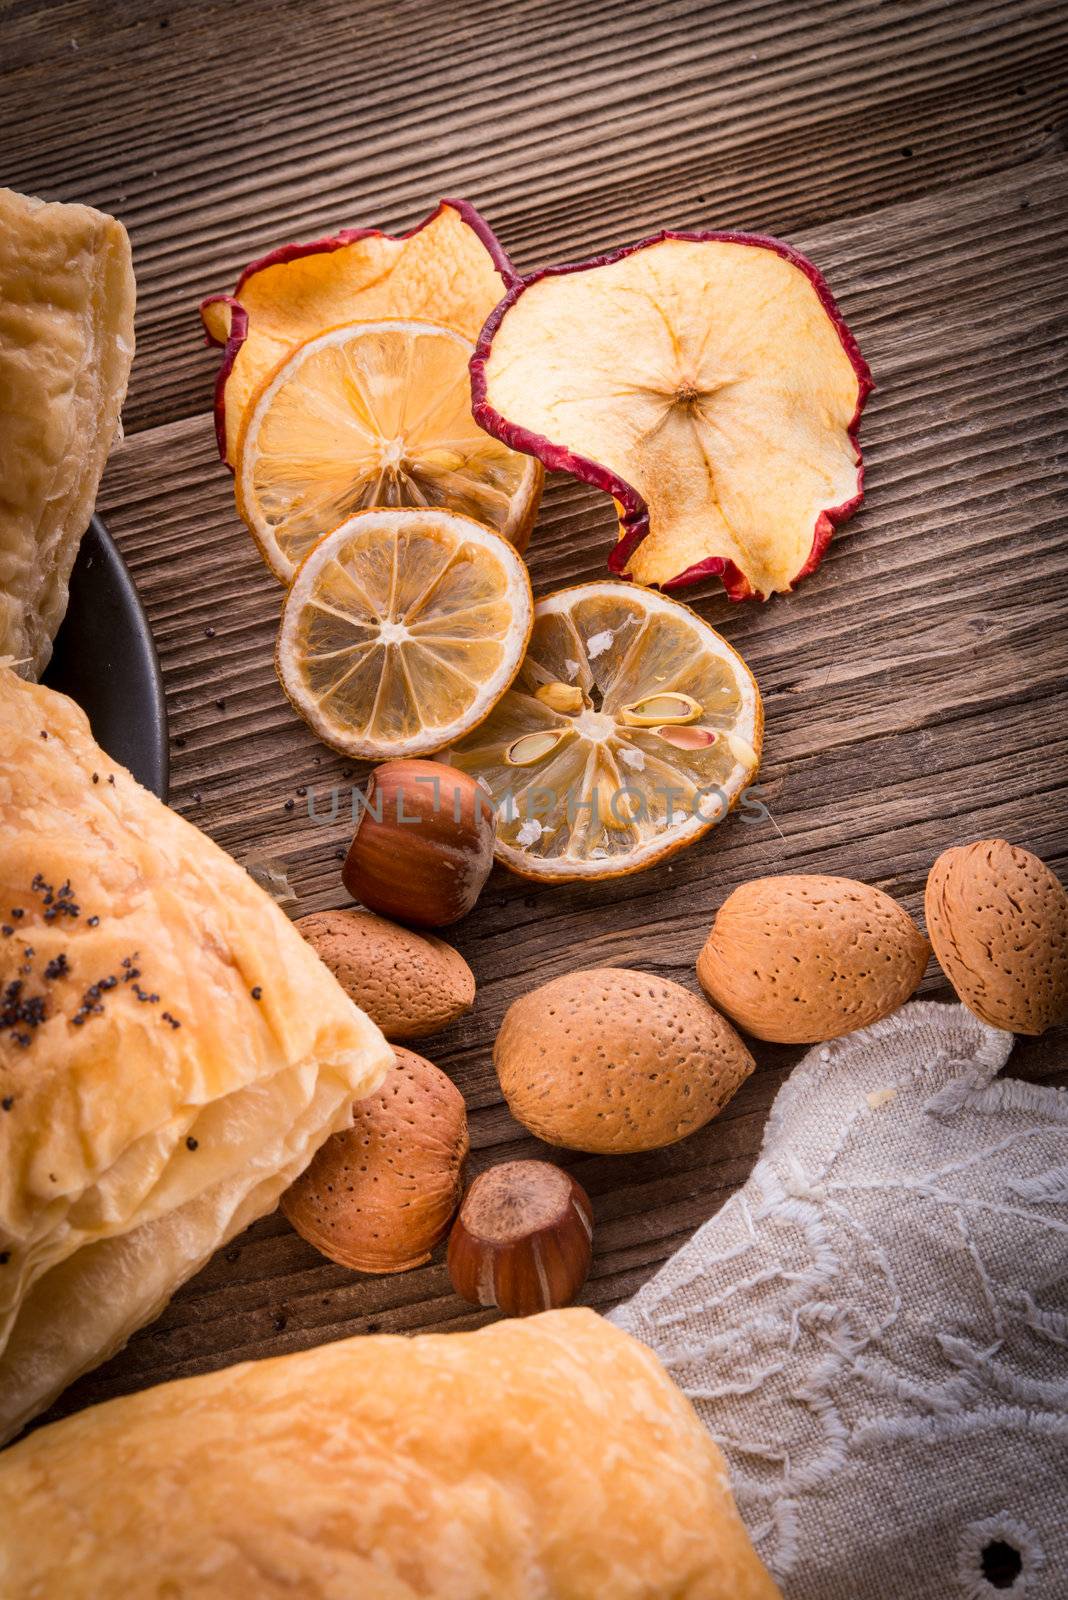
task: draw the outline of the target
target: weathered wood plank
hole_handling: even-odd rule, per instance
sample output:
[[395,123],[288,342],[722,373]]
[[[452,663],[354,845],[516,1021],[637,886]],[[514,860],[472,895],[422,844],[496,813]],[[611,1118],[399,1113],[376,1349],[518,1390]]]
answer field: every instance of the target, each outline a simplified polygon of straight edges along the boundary
[[[767,0],[673,0],[620,6],[612,0],[480,0],[429,8],[419,0],[375,0],[356,9],[340,0],[308,7],[289,0],[218,7],[203,0],[102,8],[87,0],[60,5],[17,4],[0,13],[0,138],[6,183],[53,197],[87,200],[120,214],[131,229],[139,278],[138,355],[125,421],[130,432],[203,410],[216,358],[199,346],[195,305],[204,293],[231,286],[241,266],[277,243],[361,220],[397,229],[414,223],[442,193],[465,193],[484,208],[520,267],[580,256],[663,226],[731,226],[792,233],[1063,149],[1068,18],[1057,0],[919,0],[823,0],[798,8]],[[56,81],[63,83],[62,115],[56,115]]]
[[[700,607],[747,654],[769,706],[768,763],[794,761],[904,727],[917,731],[981,705],[1007,706],[1056,686],[1065,669],[1065,640],[1056,624],[1066,582],[1064,550],[1051,543],[1065,506],[1065,477],[1052,470],[1063,449],[1061,390],[1048,290],[1067,242],[1068,166],[1058,161],[802,236],[801,243],[831,267],[848,316],[873,362],[879,384],[863,425],[870,497],[863,513],[837,537],[822,570],[797,593],[758,609],[732,607],[707,586]],[[324,750],[294,719],[274,680],[269,650],[281,596],[234,513],[230,480],[211,460],[210,420],[203,416],[134,437],[115,454],[101,498],[145,595],[166,665],[175,734],[185,743],[175,754],[174,800],[231,843],[254,823],[282,850],[297,822],[281,808],[299,784],[324,792],[350,767]],[[607,499],[560,478],[551,481],[528,557],[537,592],[602,572],[614,522]]]
[[[676,861],[619,884],[542,889],[497,872],[456,940],[479,977],[479,1009],[423,1048],[460,1084],[469,1106],[474,1170],[505,1156],[545,1153],[503,1107],[490,1055],[505,1007],[533,984],[581,963],[639,965],[694,986],[693,962],[718,903],[741,880],[773,870],[836,871],[879,883],[919,914],[927,867],[945,844],[1001,832],[1068,871],[1068,669],[1063,261],[1068,243],[1068,164],[1063,159],[1068,16],[1056,0],[813,0],[802,8],[771,0],[470,0],[436,8],[418,0],[275,0],[98,6],[94,0],[0,0],[0,142],[5,183],[114,210],[131,226],[139,278],[138,351],[124,443],[110,464],[100,504],[133,569],[161,650],[175,738],[173,802],[240,858],[267,852],[285,864],[304,910],[344,903],[336,857],[350,830],[310,819],[300,787],[324,801],[363,772],[321,747],[285,704],[270,665],[280,594],[234,514],[230,481],[214,462],[208,406],[215,356],[199,347],[194,304],[266,247],[358,220],[408,227],[443,193],[466,193],[487,212],[520,267],[583,255],[666,224],[755,227],[787,235],[825,269],[880,383],[864,422],[870,500],[802,591],[761,608],[731,607],[711,585],[691,598],[749,659],[765,695],[768,731],[761,795],[769,815],[737,817]],[[221,1252],[115,1360],[71,1389],[57,1411],[165,1378],[363,1331],[470,1326],[485,1319],[452,1296],[442,1260],[400,1277],[362,1278],[322,1260],[276,1213]],[[584,1300],[605,1308],[630,1293],[746,1177],[772,1098],[801,1051],[760,1045],[757,1072],[716,1122],[669,1150],[614,1160],[555,1152],[594,1199],[598,1251]],[[614,520],[606,499],[563,478],[550,481],[529,556],[537,593],[601,574]],[[1018,1042],[1011,1070],[1039,1081],[1068,1082],[1065,1038]],[[950,995],[933,963],[922,992]]]
[[[533,984],[580,963],[640,965],[693,986],[693,963],[718,902],[745,877],[780,869],[841,872],[881,884],[919,915],[926,869],[943,846],[982,834],[1005,834],[1068,869],[1068,730],[1063,373],[1055,358],[1059,310],[1049,299],[1065,246],[1068,163],[1047,162],[803,233],[799,242],[827,266],[880,382],[864,427],[871,467],[866,512],[836,539],[824,568],[795,595],[761,607],[731,607],[709,587],[695,602],[748,657],[766,694],[768,733],[763,795],[774,821],[734,819],[670,864],[613,885],[542,889],[495,872],[477,911],[455,934],[479,979],[479,1008],[424,1048],[462,1087],[470,1110],[474,1170],[503,1157],[544,1152],[502,1106],[489,1052],[505,1006]],[[202,415],[130,438],[110,466],[101,504],[138,578],[161,648],[176,734],[174,802],[240,857],[264,849],[286,863],[304,910],[344,903],[335,853],[349,830],[310,821],[296,790],[350,786],[355,768],[321,748],[283,702],[269,660],[280,594],[233,514],[230,481],[212,462],[210,421]],[[276,1216],[264,1219],[216,1258],[117,1359],[70,1390],[61,1408],[237,1359],[299,1348],[355,1331],[466,1327],[485,1319],[452,1297],[441,1259],[399,1278],[361,1278],[325,1262]],[[771,1099],[800,1050],[758,1046],[759,1070],[715,1123],[670,1149],[626,1159],[560,1155],[594,1197],[598,1250],[585,1301],[605,1308],[632,1291],[747,1175]],[[600,572],[613,521],[605,501],[565,479],[552,480],[530,551],[538,591]],[[1011,1070],[1042,1081],[1068,1082],[1064,1036],[1018,1042]],[[949,990],[933,963],[922,991],[947,999]]]

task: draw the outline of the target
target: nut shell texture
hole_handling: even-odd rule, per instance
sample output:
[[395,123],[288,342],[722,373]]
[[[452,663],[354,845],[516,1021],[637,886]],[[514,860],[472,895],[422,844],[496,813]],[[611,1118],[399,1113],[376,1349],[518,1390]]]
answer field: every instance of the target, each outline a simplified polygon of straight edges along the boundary
[[546,983],[515,1002],[507,1012],[494,1048],[494,1062],[512,1114],[536,1135],[552,1144],[595,1153],[624,1153],[657,1148],[679,1140],[706,1123],[721,1110],[755,1066],[753,1060],[732,1027],[700,998],[670,981],[629,969],[601,968],[572,973]]
[[342,870],[343,881],[349,892],[371,910],[421,928],[447,926],[471,912],[494,863],[495,821],[490,797],[473,776],[441,763],[412,759],[389,761],[374,769],[366,789],[366,801]]
[[711,1001],[755,1038],[784,1043],[812,1043],[840,1036],[870,1024],[898,1009],[920,984],[930,952],[927,941],[906,911],[882,891],[850,879],[818,875],[794,875],[759,878],[737,888],[722,905],[697,963],[698,978]]
[[344,1266],[368,1273],[400,1272],[424,1263],[446,1232],[462,1194],[464,1166],[469,1147],[464,1101],[458,1089],[440,1069],[412,1052],[398,1048],[394,1067],[377,1093],[355,1104],[353,1126],[327,1140],[304,1173],[283,1196],[282,1207],[293,1228],[325,1255]]
[[535,1159],[500,1163],[479,1175],[467,1191],[449,1239],[447,1263],[454,1290],[471,1303],[496,1307],[509,1316],[526,1315],[563,1306],[573,1301],[589,1274],[592,1256],[593,1215],[589,1197],[572,1176],[553,1164]]
[[363,910],[335,910],[311,914],[297,920],[296,926],[344,988],[382,1030],[389,1041],[415,1040],[435,1033],[471,1009],[475,999],[475,977],[461,954],[435,935],[418,933]]
[[1038,857],[1003,840],[984,840],[943,852],[930,871],[925,896],[925,917],[936,957],[963,1003],[985,1023],[1017,1033],[1035,1036],[1068,1019],[1068,896],[1057,878]]

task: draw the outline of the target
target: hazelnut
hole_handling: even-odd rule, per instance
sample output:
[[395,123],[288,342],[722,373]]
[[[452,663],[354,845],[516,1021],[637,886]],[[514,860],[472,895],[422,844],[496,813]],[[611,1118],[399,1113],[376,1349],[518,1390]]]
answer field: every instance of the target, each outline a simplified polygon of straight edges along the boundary
[[464,1098],[441,1069],[409,1050],[397,1048],[395,1065],[375,1094],[354,1104],[352,1126],[326,1140],[306,1170],[282,1196],[282,1210],[297,1232],[330,1259],[354,1270],[367,1273],[397,1273],[424,1264],[446,1232],[460,1197],[469,1145]]
[[457,921],[473,908],[492,867],[495,836],[495,819],[489,794],[474,778],[443,763],[413,759],[386,762],[374,769],[369,780],[359,821],[341,874],[347,891],[369,909],[415,927],[442,927]]
[[521,1316],[569,1305],[587,1279],[592,1257],[592,1208],[584,1189],[567,1173],[550,1163],[534,1160],[504,1162],[479,1175],[466,1194],[449,1238],[447,1261],[453,1287],[462,1298],[479,1305],[497,1307],[507,1315]]

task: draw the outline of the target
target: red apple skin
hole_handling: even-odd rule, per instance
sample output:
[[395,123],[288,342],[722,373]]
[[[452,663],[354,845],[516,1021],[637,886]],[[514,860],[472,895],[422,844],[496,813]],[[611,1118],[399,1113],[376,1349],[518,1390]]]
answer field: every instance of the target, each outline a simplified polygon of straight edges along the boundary
[[[214,390],[213,411],[216,440],[220,459],[233,471],[226,459],[225,387],[237,356],[248,334],[249,319],[247,309],[231,294],[216,294],[203,299],[200,308],[202,316],[206,306],[220,303],[227,304],[231,309],[230,331],[223,347],[223,356],[216,375]],[[204,343],[209,346],[218,345],[219,341],[206,329]]]
[[[487,399],[486,364],[494,337],[503,318],[528,287],[544,278],[610,265],[663,240],[731,243],[772,250],[798,268],[810,280],[858,378],[858,399],[847,431],[857,457],[857,493],[839,505],[822,510],[817,518],[808,557],[790,583],[791,590],[818,568],[834,531],[851,516],[863,501],[864,465],[858,437],[862,411],[875,386],[872,374],[822,274],[812,262],[782,241],[769,236],[721,231],[661,231],[637,242],[583,261],[552,266],[515,278],[481,330],[470,365],[474,418],[481,427],[511,448],[538,457],[548,470],[565,472],[613,496],[624,533],[608,556],[607,565],[612,574],[625,577],[630,556],[649,532],[648,505],[635,488],[609,469],[501,416]],[[731,601],[767,598],[753,588],[735,564],[727,558],[711,557],[680,572],[659,586],[666,590],[688,586],[708,577],[719,577]]]
[[289,262],[313,254],[332,251],[367,237],[384,237],[398,242],[411,238],[437,218],[446,207],[455,210],[480,239],[490,255],[506,289],[516,282],[518,276],[507,254],[487,222],[469,201],[453,198],[442,198],[432,213],[406,232],[394,235],[371,227],[342,229],[338,233],[305,243],[291,243],[278,247],[245,267],[239,278],[233,294],[214,294],[201,301],[201,313],[208,305],[224,303],[231,307],[230,332],[225,342],[218,340],[205,327],[205,345],[222,346],[224,354],[215,380],[214,399],[214,421],[220,459],[226,464],[225,387],[237,356],[248,335],[249,316],[239,297],[243,286],[253,275],[268,267]]

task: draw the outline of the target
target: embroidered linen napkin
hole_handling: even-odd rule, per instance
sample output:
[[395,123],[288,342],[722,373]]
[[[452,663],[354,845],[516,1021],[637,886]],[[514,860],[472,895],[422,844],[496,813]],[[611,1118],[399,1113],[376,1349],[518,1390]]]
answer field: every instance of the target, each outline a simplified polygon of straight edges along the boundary
[[760,1159],[746,1184],[611,1320],[655,1348],[731,1461],[733,1489],[758,1549],[789,1600],[1064,1600],[1068,1593],[1068,1092],[997,1078],[1014,1042],[959,1007],[916,1001],[877,1025],[810,1051],[779,1093],[770,1115]]

